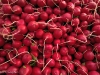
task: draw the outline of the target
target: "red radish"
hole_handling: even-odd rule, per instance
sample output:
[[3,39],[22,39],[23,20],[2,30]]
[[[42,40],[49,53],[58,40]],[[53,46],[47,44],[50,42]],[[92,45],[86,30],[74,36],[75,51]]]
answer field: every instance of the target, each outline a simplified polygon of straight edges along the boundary
[[56,68],[53,68],[52,71],[52,75],[60,75],[60,70]]
[[22,61],[19,59],[13,59],[13,62],[11,62],[12,65],[16,67],[21,67],[22,65]]
[[38,23],[34,21],[31,21],[29,22],[27,27],[29,31],[34,31],[38,29],[39,27]]
[[68,64],[69,59],[68,56],[62,56],[61,59],[61,63],[65,65],[67,62]]
[[26,46],[30,46],[32,42],[31,41],[29,38],[25,38],[24,40],[23,38],[23,44]]
[[81,23],[80,22],[78,18],[76,18],[72,19],[72,23],[71,21],[72,25],[73,26],[77,26]]
[[99,62],[100,60],[100,53],[99,55],[98,53],[96,57]]
[[42,68],[43,68],[44,63],[43,59],[38,59],[37,62],[37,67]]
[[52,14],[53,11],[52,8],[48,7],[47,9],[46,7],[46,13],[48,14]]
[[30,14],[32,14],[34,11],[33,7],[30,5],[26,5],[24,8],[24,12]]
[[0,57],[0,64],[4,63],[5,61],[6,60],[2,57]]
[[84,21],[88,19],[86,18],[88,18],[86,13],[81,13],[80,16],[80,20]]
[[65,22],[70,22],[72,18],[72,15],[70,13],[66,13],[62,15],[62,20]]
[[41,12],[40,17],[41,20],[46,21],[48,20],[48,14],[45,12]]
[[2,74],[2,72],[6,72],[7,70],[10,66],[10,64],[6,63],[0,66],[0,71],[2,71],[0,74]]
[[[53,34],[54,38],[58,39],[61,38],[63,33],[62,34],[62,30],[58,29],[56,31],[55,29]],[[59,33],[59,34],[58,35],[58,33]]]
[[95,71],[91,71],[87,74],[90,75],[100,75],[99,72]]
[[96,71],[97,69],[97,64],[91,61],[87,61],[85,64],[85,65],[89,71]]
[[68,29],[64,26],[60,26],[61,31],[62,29],[63,34],[66,34],[67,30]]
[[53,43],[55,44],[53,45],[57,45],[58,44],[59,46],[60,42],[60,39],[55,39]]
[[59,3],[59,7],[62,9],[64,9],[68,6],[67,5],[66,1],[62,1]]
[[29,54],[24,54],[22,58],[22,62],[25,64],[29,64],[32,60],[32,56]]
[[75,37],[71,36],[68,36],[66,39],[68,45],[71,46],[75,44],[76,42],[76,41]]
[[21,34],[26,34],[27,32],[28,31],[26,26],[24,25],[19,25],[18,27],[18,31],[19,30]]
[[24,0],[18,0],[17,2],[17,6],[18,5],[22,7],[26,6],[26,1]]
[[62,69],[60,69],[60,75],[67,75],[66,71]]
[[9,75],[18,75],[18,68],[14,66],[11,66],[7,69],[6,74]]
[[37,0],[30,0],[30,3],[34,5],[38,4],[37,3]]
[[0,40],[1,44],[0,42],[0,47],[4,45],[5,41],[2,36],[0,36]]
[[11,20],[12,22],[17,21],[20,19],[19,16],[15,15],[11,15]]
[[[23,75],[31,75],[32,74],[32,70],[31,66],[27,65],[23,65],[19,70],[19,74],[21,75],[25,74]],[[37,72],[37,71],[36,70],[36,72]]]
[[55,66],[55,60],[51,58],[49,58],[46,60],[46,64],[49,64],[46,66],[53,67]]
[[66,47],[61,47],[60,49],[60,53],[63,57],[64,56],[68,54],[68,48]]
[[12,45],[8,43],[6,43],[3,48],[6,49],[12,49]]
[[7,52],[4,50],[0,50],[0,56],[2,57],[6,56]]
[[61,11],[59,8],[55,8],[53,11],[55,15],[60,15]]
[[94,18],[95,17],[91,14],[89,14],[87,19],[88,23],[89,23],[93,22]]
[[75,6],[72,2],[68,2],[67,7],[68,11],[73,11],[75,7]]
[[34,57],[38,57],[39,53],[38,55],[38,51],[31,51],[31,53]]
[[52,56],[53,59],[57,61],[58,59],[59,61],[61,57],[60,53],[56,52],[54,52]]
[[94,58],[94,53],[91,51],[86,51],[84,54],[84,59],[90,61],[88,60],[92,61]]
[[18,49],[18,53],[22,53],[21,54],[19,57],[19,58],[23,58],[20,56],[23,56],[26,52],[27,54],[28,48],[27,46],[22,46],[22,47]]
[[19,48],[22,46],[22,42],[20,41],[16,41],[15,39],[12,43],[12,45],[13,47],[18,49]]
[[81,52],[76,52],[74,55],[75,58],[79,60],[81,60],[83,56]]
[[43,71],[43,73],[41,74],[45,75],[49,75],[51,72],[51,68],[50,67],[46,67]]
[[94,25],[92,29],[93,33],[93,34],[98,35],[100,35],[100,33],[97,33],[100,31],[99,27],[100,29],[100,25],[95,25],[95,27]]
[[37,67],[33,67],[32,71],[32,75],[41,75],[42,73],[41,74],[41,69]]
[[81,9],[79,7],[75,7],[73,11],[73,16],[79,16],[81,12]]
[[38,48],[37,44],[33,43],[30,45],[31,52],[32,51],[37,51],[38,49]]
[[75,54],[75,48],[73,47],[68,47],[68,54],[73,55],[71,54]]
[[14,13],[14,14],[18,15],[22,13],[22,8],[20,6],[16,5],[15,4],[12,8],[12,9]]
[[85,44],[81,44],[83,45],[79,46],[78,50],[81,52],[82,52],[86,51],[87,47]]
[[44,42],[48,43],[52,43],[53,39],[53,35],[49,32],[45,32],[47,33],[44,33],[43,38]]
[[81,64],[80,60],[76,59],[75,59],[72,61],[76,64],[74,65],[77,66],[81,65]]
[[51,44],[45,44],[45,46],[44,50],[47,51],[52,51],[53,49],[53,45]]
[[62,64],[58,61],[56,61],[55,64],[55,68],[61,68],[62,66]]
[[93,0],[92,2],[90,2],[87,6],[87,8],[91,9],[95,9],[97,5]]
[[87,75],[88,73],[88,69],[84,66],[79,66],[81,67],[77,67],[77,72],[78,74]]
[[35,34],[36,37],[39,38],[39,39],[43,37],[44,31],[42,29],[38,29]]
[[56,6],[55,5],[53,1],[51,0],[47,0],[47,6],[52,7]]
[[77,35],[77,41],[81,42],[82,43],[86,43],[87,41],[87,39],[85,35],[81,34]]
[[21,15],[21,19],[25,19],[28,14],[29,13],[22,13]]
[[82,10],[82,13],[84,13],[88,14],[89,13],[89,9],[87,7],[83,7],[85,8],[82,8],[81,12]]
[[42,7],[46,5],[46,0],[37,0],[37,5],[40,7]]
[[100,43],[96,43],[95,42],[94,47],[96,51],[96,52],[100,52],[100,45],[99,47]]
[[26,23],[28,23],[34,21],[35,19],[33,15],[28,14],[28,16],[27,14],[25,18],[24,18]]
[[52,52],[50,51],[45,52],[47,51],[44,52],[44,57],[46,58],[50,58],[52,56]]
[[8,4],[4,4],[2,7],[2,9],[5,14],[11,14],[12,13],[12,9],[10,5]]

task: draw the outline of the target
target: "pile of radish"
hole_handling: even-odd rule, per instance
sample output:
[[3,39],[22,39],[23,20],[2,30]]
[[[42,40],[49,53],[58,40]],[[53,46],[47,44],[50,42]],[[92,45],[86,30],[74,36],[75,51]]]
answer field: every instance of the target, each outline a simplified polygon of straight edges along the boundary
[[100,75],[100,0],[0,0],[0,75]]

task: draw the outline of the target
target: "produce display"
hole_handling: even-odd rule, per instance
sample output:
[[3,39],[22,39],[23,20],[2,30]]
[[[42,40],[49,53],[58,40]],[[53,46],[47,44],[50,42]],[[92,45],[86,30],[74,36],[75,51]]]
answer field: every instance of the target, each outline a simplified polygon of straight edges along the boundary
[[100,0],[0,0],[0,75],[100,75]]

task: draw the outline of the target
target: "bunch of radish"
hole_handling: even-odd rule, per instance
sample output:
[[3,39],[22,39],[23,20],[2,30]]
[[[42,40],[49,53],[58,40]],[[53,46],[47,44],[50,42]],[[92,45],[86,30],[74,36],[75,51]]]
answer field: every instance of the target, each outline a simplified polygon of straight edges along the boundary
[[100,0],[0,0],[0,75],[100,75]]

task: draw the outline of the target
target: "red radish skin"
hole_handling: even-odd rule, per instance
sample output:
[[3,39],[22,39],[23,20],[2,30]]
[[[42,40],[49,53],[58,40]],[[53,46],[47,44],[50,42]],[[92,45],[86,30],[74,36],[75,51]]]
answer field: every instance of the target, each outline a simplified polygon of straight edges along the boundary
[[0,9],[1,7],[0,14],[0,75],[52,75],[80,75],[100,75],[99,73],[100,65],[100,46],[99,48],[100,42],[100,13],[100,2],[97,0],[85,0],[79,1],[81,0],[1,0],[0,3]]
[[86,51],[84,54],[84,59],[90,61],[88,60],[92,61],[94,58],[94,53],[91,51]]
[[56,68],[53,68],[52,71],[52,75],[59,75],[60,74],[60,70]]
[[25,64],[29,64],[31,62],[32,58],[33,57],[29,54],[24,54],[22,58],[22,62]]
[[47,63],[49,67],[54,67],[55,65],[55,60],[51,58],[49,58],[46,60],[46,64]]
[[51,68],[50,67],[46,67],[43,71],[42,75],[43,73],[43,75],[47,75],[51,74]]
[[23,65],[19,70],[19,74],[21,75],[25,74],[23,75],[31,75],[32,74],[32,70],[31,66],[27,65]]
[[37,67],[33,67],[32,71],[32,75],[41,75],[42,73],[41,74],[41,69]]
[[14,67],[15,66],[11,66],[7,69],[6,74],[9,75],[18,75],[18,68]]
[[[97,70],[97,64],[91,61],[87,61],[85,64],[85,65],[89,71],[93,71]],[[90,67],[91,65],[91,69]]]

